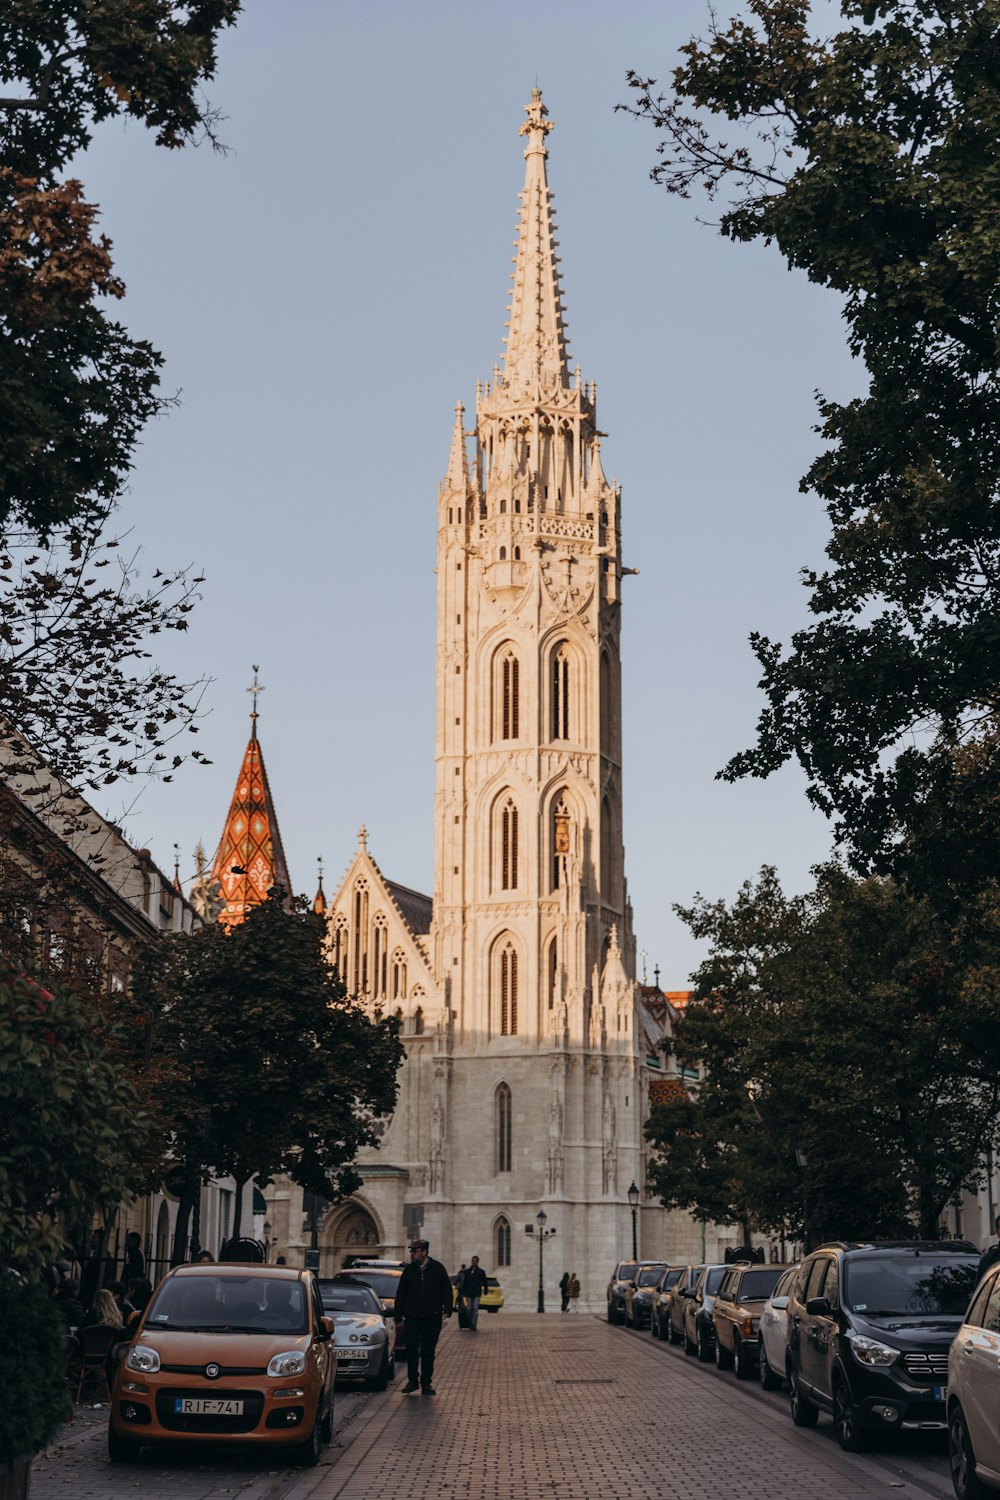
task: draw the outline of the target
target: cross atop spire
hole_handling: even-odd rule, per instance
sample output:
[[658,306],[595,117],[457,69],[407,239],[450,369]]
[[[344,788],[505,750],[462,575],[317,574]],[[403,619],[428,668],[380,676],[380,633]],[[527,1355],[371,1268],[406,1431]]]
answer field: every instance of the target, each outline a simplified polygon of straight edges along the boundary
[[555,228],[545,164],[548,153],[544,140],[553,127],[537,86],[525,111],[527,117],[519,132],[527,137],[525,183],[522,198],[503,376],[504,386],[530,388],[569,385],[568,346],[557,267]]
[[265,690],[264,686],[260,684],[258,678],[259,666],[254,663],[253,668],[254,677],[251,686],[245,690],[253,696],[253,705],[251,714],[252,730],[252,737],[256,739],[256,725],[258,717],[257,701],[259,694]]

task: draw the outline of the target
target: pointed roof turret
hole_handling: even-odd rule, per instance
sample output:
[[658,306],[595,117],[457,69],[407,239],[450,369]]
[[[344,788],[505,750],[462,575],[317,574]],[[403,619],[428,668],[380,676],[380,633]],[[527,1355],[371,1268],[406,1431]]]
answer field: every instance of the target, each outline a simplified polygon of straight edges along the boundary
[[212,881],[218,881],[225,904],[218,919],[228,925],[243,921],[251,908],[265,901],[270,888],[278,888],[290,898],[291,884],[260,744],[257,735],[257,697],[264,689],[259,684],[255,665],[252,692],[251,735],[243,759],[225,826],[212,871]]
[[323,885],[323,860],[320,856],[317,861],[318,869],[318,885],[316,894],[314,898],[313,907],[314,913],[318,915],[324,915],[326,910],[327,902]]
[[468,497],[472,489],[464,429],[464,407],[460,401],[455,407],[455,418],[447,471],[441,486],[442,494],[460,496],[463,500]]
[[525,111],[527,118],[519,132],[527,136],[525,184],[521,197],[521,209],[503,374],[504,386],[546,387],[569,384],[568,347],[558,274],[552,196],[547,183],[545,137],[553,127],[537,86]]

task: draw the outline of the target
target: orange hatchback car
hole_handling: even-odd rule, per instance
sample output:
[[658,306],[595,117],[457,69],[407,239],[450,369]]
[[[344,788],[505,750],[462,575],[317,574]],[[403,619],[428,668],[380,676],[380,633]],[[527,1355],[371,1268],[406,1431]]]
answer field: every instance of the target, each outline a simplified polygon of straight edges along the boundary
[[164,1442],[237,1443],[281,1448],[284,1457],[313,1466],[332,1435],[334,1365],[332,1320],[324,1315],[315,1278],[307,1271],[273,1265],[208,1264],[179,1266],[160,1282],[114,1379],[108,1442],[112,1462],[133,1462],[143,1445]]

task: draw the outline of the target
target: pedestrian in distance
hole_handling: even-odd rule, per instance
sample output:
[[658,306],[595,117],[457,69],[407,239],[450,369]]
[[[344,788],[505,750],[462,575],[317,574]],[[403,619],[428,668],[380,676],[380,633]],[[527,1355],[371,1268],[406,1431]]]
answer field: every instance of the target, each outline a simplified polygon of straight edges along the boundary
[[480,1300],[487,1287],[487,1278],[480,1266],[479,1257],[474,1255],[469,1266],[460,1274],[459,1291],[465,1300],[469,1331],[478,1331],[478,1320]]
[[997,1216],[994,1226],[998,1241],[982,1255],[978,1266],[977,1281],[981,1281],[983,1277],[993,1264],[1000,1260],[1000,1216]]
[[213,1262],[214,1258],[209,1250],[200,1250],[195,1259],[194,1264],[203,1264]]
[[581,1285],[576,1272],[570,1274],[567,1291],[570,1304],[570,1311],[574,1312],[578,1311],[578,1303],[581,1293]]
[[144,1277],[146,1273],[146,1263],[141,1247],[141,1235],[133,1230],[126,1235],[122,1279],[126,1283],[135,1278]]
[[96,1291],[90,1308],[83,1317],[79,1327],[84,1328],[94,1326],[108,1326],[124,1333],[124,1322],[114,1297],[108,1288],[104,1287]]
[[570,1274],[565,1270],[559,1283],[559,1287],[561,1299],[561,1313],[566,1314],[569,1308],[569,1294]]
[[78,1279],[74,1276],[68,1276],[54,1290],[53,1300],[68,1328],[75,1329],[83,1322],[85,1310],[79,1296],[80,1286]]
[[434,1396],[433,1378],[436,1348],[443,1320],[451,1316],[453,1304],[453,1287],[443,1264],[429,1257],[429,1242],[423,1238],[412,1242],[409,1251],[410,1258],[399,1279],[395,1301],[395,1318],[405,1321],[408,1379],[402,1393],[409,1396],[419,1388],[424,1396]]

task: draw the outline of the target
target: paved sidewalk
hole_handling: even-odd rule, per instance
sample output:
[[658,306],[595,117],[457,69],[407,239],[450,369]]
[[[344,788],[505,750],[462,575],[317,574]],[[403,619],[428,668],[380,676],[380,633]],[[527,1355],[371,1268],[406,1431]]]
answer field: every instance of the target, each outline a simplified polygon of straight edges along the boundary
[[373,1402],[365,1427],[331,1466],[304,1474],[287,1493],[287,1500],[369,1500],[372,1495],[416,1495],[429,1500],[508,1500],[512,1497],[548,1495],[557,1500],[718,1500],[720,1494],[755,1494],[769,1500],[858,1500],[900,1492],[911,1500],[943,1500],[950,1492],[939,1457],[847,1456],[834,1443],[828,1422],[812,1433],[794,1428],[787,1413],[787,1398],[770,1398],[647,1338],[632,1337],[593,1318],[503,1314],[482,1319],[478,1335],[461,1332],[452,1320],[441,1339],[435,1398],[401,1397],[398,1388]]

